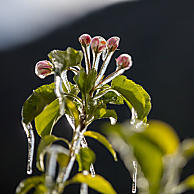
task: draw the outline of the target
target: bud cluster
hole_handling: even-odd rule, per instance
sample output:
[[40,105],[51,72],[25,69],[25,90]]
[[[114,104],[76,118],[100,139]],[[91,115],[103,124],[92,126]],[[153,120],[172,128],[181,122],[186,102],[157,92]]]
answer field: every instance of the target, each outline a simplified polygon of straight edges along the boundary
[[[103,53],[102,57],[103,63],[102,62],[101,68],[97,76],[95,84],[95,88],[103,85],[107,83],[113,79],[117,76],[123,73],[124,71],[129,69],[132,65],[132,60],[130,55],[126,54],[121,54],[119,57],[115,59],[116,61],[116,70],[112,73],[103,79],[102,79],[113,54],[117,49],[119,45],[120,39],[119,37],[115,36],[114,36],[110,38],[106,41],[103,37],[99,36],[96,36],[92,38],[89,34],[82,34],[78,39],[82,47],[84,53],[85,61],[86,73],[88,73],[92,67],[93,68],[97,70],[95,71],[98,71],[98,67],[101,54]],[[43,60],[38,62],[35,67],[35,72],[38,77],[43,78],[44,78],[49,75],[54,73],[54,65],[50,62],[46,60]],[[90,48],[91,48],[93,56],[93,62],[91,66],[90,59]]]

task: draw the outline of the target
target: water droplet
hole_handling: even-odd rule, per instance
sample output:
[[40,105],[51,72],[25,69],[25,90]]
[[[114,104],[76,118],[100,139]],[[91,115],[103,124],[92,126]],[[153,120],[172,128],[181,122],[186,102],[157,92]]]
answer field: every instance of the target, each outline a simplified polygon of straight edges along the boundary
[[104,63],[103,63],[99,73],[96,81],[96,85],[98,85],[102,78],[106,70],[111,58],[113,54],[113,52],[109,53],[108,53],[105,59]]
[[136,161],[131,162],[133,163],[133,168],[132,181],[132,193],[136,193],[136,186],[137,172],[137,165]]
[[109,117],[111,124],[111,125],[115,125],[117,121],[115,118],[111,117]]
[[27,169],[27,174],[32,174],[32,164],[33,160],[34,148],[34,135],[31,123],[27,124],[26,124],[22,122],[23,127],[27,137],[28,143],[28,154]]

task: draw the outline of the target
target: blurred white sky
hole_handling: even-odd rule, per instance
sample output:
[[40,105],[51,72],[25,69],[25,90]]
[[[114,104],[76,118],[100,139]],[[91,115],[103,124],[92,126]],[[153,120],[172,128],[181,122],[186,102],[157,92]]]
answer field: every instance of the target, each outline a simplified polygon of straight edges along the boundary
[[0,11],[0,50],[8,49],[9,48],[36,38],[50,31],[55,28],[62,23],[67,23],[92,11],[106,6],[115,3],[126,1],[133,1],[131,0],[1,0]]

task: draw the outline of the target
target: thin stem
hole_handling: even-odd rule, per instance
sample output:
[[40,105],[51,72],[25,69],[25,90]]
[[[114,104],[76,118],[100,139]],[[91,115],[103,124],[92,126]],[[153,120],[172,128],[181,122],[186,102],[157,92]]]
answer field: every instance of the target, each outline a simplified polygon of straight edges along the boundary
[[102,78],[106,70],[111,58],[113,54],[113,52],[108,52],[106,57],[102,65],[99,73],[96,80],[96,85],[98,85],[98,84]]
[[90,52],[89,48],[91,47],[87,46],[88,47],[84,46],[86,47],[82,46],[83,52],[84,50],[84,55],[86,67],[86,71],[87,75],[90,69],[91,69],[90,58]]

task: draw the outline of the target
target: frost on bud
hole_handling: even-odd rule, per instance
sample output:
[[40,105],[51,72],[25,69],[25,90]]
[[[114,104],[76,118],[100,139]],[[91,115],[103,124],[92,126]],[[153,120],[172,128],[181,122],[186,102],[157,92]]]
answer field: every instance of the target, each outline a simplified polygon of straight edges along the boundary
[[44,61],[40,61],[36,64],[35,69],[35,71],[36,75],[42,79],[49,75],[53,73],[53,67],[52,63],[48,62],[50,61],[45,60]]
[[110,38],[107,40],[107,47],[110,52],[112,52],[116,50],[118,48],[120,39],[121,38],[115,36]]
[[91,36],[87,34],[83,34],[79,37],[79,41],[82,46],[85,47],[89,46],[91,41]]
[[91,49],[96,53],[101,53],[106,47],[106,40],[102,37],[100,36],[96,36],[92,39],[91,44]]
[[128,70],[132,65],[132,63],[131,56],[127,54],[122,54],[116,59],[117,67],[120,69]]

